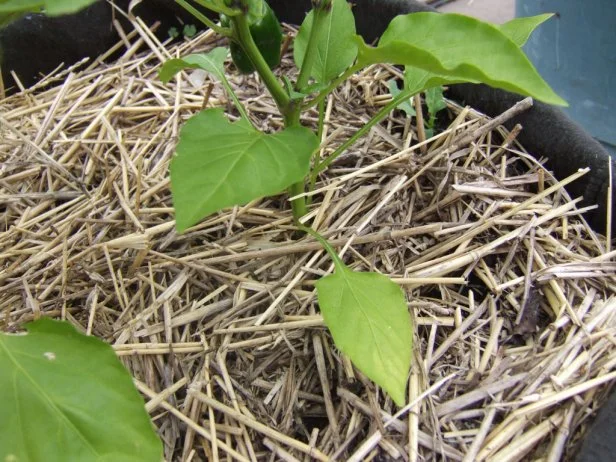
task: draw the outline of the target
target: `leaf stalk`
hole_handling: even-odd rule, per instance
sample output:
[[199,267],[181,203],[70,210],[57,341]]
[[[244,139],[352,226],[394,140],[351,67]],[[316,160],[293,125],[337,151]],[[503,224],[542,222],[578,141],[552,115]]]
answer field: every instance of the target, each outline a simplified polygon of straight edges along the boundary
[[216,33],[229,38],[232,34],[230,30],[226,28],[220,26],[203,14],[193,6],[189,4],[186,0],[176,0],[174,1],[191,14],[209,28],[215,31]]
[[375,125],[381,121],[395,108],[406,99],[410,98],[415,92],[415,90],[403,90],[398,96],[394,98],[386,105],[369,121],[360,129],[329,156],[328,158],[323,161],[318,163],[312,171],[310,175],[311,183],[314,183],[318,174],[329,166],[340,155],[366,133]]

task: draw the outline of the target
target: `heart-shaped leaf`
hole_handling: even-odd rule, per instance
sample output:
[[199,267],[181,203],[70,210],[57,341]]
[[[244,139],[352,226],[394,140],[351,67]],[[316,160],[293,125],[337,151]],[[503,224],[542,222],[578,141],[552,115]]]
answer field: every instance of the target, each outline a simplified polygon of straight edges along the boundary
[[14,335],[0,334],[0,457],[1,461],[44,461],[48,462],[83,461],[110,461],[159,462],[162,457],[162,446],[153,429],[142,399],[136,390],[129,375],[110,346],[95,338],[79,334],[70,324],[44,318],[27,325],[28,334]]
[[[510,38],[494,26],[469,17],[455,14],[416,13],[396,17],[390,24],[376,47],[367,46],[360,37],[356,36],[356,40],[359,46],[358,63],[364,66],[381,62],[411,66],[440,77],[429,85],[435,84],[466,82],[483,83],[510,91],[533,97],[551,104],[566,105],[565,101],[557,95],[541,77],[524,54]],[[422,76],[423,80],[430,80],[432,76]]]
[[319,305],[326,324],[332,334],[336,346],[351,359],[358,369],[388,392],[399,407],[404,404],[407,379],[410,368],[412,345],[412,334],[411,321],[404,295],[400,287],[385,276],[377,273],[354,272],[337,260],[335,273],[318,280],[316,284]]
[[224,115],[222,109],[207,109],[192,117],[182,128],[176,156],[171,161],[171,186],[176,216],[176,226],[180,233],[206,216],[223,208],[246,203],[257,198],[279,193],[292,184],[303,180],[309,170],[311,154],[318,146],[318,139],[312,131],[304,127],[294,126],[272,135],[257,131],[244,118],[232,124]]
[[[349,3],[345,0],[333,0],[331,9],[327,14],[326,20],[317,37],[317,57],[311,70],[310,76],[314,78],[317,83],[327,83],[350,67],[353,63],[357,55],[357,46],[353,39],[356,32],[354,17]],[[314,11],[311,11],[306,17],[301,26],[294,42],[294,59],[298,69],[302,66],[312,28],[314,17]]]

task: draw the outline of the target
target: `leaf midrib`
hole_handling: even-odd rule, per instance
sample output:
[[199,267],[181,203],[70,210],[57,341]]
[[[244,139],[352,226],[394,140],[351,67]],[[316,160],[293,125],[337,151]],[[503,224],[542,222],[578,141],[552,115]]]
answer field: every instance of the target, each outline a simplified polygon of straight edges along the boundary
[[377,351],[378,351],[382,363],[384,358],[383,353],[379,345],[376,341],[376,338],[372,324],[374,323],[371,321],[369,316],[366,314],[364,308],[363,310],[360,302],[359,304],[359,299],[356,293],[353,289],[352,284],[348,283],[349,279],[347,276],[347,272],[351,272],[353,271],[345,267],[342,272],[342,276],[352,296],[356,303],[360,308],[359,310],[362,314],[367,320],[372,334],[372,336],[375,341]]
[[262,140],[262,136],[257,136],[253,141],[252,139],[250,143],[246,143],[246,148],[242,150],[236,158],[230,165],[227,169],[223,176],[221,174],[220,180],[215,186],[212,190],[212,192],[203,199],[201,207],[209,202],[212,196],[214,196],[222,187],[223,183],[227,183],[227,180],[230,174],[234,171],[237,164],[247,155],[249,155],[249,150],[257,143]]

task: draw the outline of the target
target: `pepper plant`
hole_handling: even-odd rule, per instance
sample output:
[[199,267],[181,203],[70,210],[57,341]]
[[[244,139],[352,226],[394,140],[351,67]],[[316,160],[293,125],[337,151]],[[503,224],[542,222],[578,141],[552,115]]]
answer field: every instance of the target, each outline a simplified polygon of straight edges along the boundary
[[[216,76],[228,92],[240,114],[239,121],[231,122],[220,108],[206,109],[191,117],[182,128],[170,171],[177,230],[181,233],[205,217],[222,209],[286,191],[291,198],[293,217],[298,226],[321,242],[334,262],[335,272],[316,282],[319,306],[337,347],[351,359],[355,366],[385,390],[399,406],[404,404],[406,384],[411,362],[412,338],[411,320],[403,291],[386,276],[371,272],[357,272],[349,269],[322,237],[301,220],[309,209],[303,193],[314,185],[317,175],[392,110],[415,94],[443,85],[465,82],[484,83],[558,105],[566,104],[543,80],[520,49],[534,28],[551,15],[513,20],[499,27],[468,17],[452,14],[418,13],[394,17],[375,47],[367,44],[356,32],[351,5],[345,0],[315,0],[293,43],[293,57],[298,70],[297,78],[276,75],[272,70],[280,56],[279,24],[264,0],[192,0],[195,4],[223,15],[221,24],[215,24],[186,0],[175,0],[209,27],[229,39],[234,63],[241,72],[257,71],[284,119],[284,129],[274,134],[263,133],[254,127],[241,103],[226,80],[224,66],[228,53],[227,48],[217,48],[206,54],[195,54],[165,62],[159,74],[165,83],[182,69],[201,68]],[[316,106],[322,124],[326,97],[343,81],[361,69],[379,62],[405,66],[404,88],[362,128],[324,160],[319,157],[319,127],[312,127],[302,121],[302,113]],[[270,32],[275,39],[266,40]]]

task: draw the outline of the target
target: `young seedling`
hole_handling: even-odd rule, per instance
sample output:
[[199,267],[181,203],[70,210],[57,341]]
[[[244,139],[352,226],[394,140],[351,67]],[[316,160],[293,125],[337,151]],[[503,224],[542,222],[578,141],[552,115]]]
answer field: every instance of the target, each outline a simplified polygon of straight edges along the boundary
[[[375,47],[368,45],[357,35],[351,5],[345,0],[313,0],[313,9],[306,17],[294,41],[294,59],[299,72],[297,79],[275,75],[270,68],[276,63],[266,58],[279,53],[279,43],[268,44],[253,37],[271,11],[262,0],[193,0],[197,4],[225,15],[222,27],[201,16],[187,0],[176,0],[206,24],[229,39],[236,51],[232,58],[244,60],[238,67],[257,71],[284,119],[284,129],[274,134],[263,134],[252,125],[241,103],[226,80],[223,67],[228,51],[219,47],[206,54],[191,55],[166,62],[159,74],[165,83],[183,68],[202,68],[218,78],[233,100],[242,118],[232,124],[221,109],[207,109],[193,116],[182,128],[176,154],[171,163],[171,187],[178,231],[182,232],[208,215],[221,209],[287,190],[291,200],[294,219],[298,226],[321,242],[334,262],[335,272],[317,282],[318,303],[336,344],[362,372],[386,390],[398,405],[403,405],[412,349],[412,325],[404,294],[398,286],[382,274],[351,271],[317,232],[303,225],[303,217],[307,212],[306,181],[311,189],[318,175],[350,146],[412,95],[445,85],[463,82],[481,82],[559,105],[566,104],[542,79],[520,49],[532,30],[551,15],[515,20],[498,27],[466,16],[423,13],[395,17]],[[325,99],[340,83],[359,70],[379,62],[405,66],[405,87],[362,128],[325,159],[318,158],[320,129],[305,125],[300,114],[313,107],[318,107],[322,123]],[[437,92],[433,89],[430,98],[435,104]],[[436,116],[436,105],[430,115]]]
[[[424,100],[427,106],[429,118],[424,121],[426,137],[430,138],[434,135],[434,131],[437,119],[437,113],[447,107],[443,93],[443,86],[437,86],[427,89],[424,94],[425,96]],[[400,103],[397,107],[397,109],[402,110],[407,117],[416,117],[416,110],[408,100]],[[396,98],[401,92],[395,80],[388,81],[388,88],[392,98]]]

